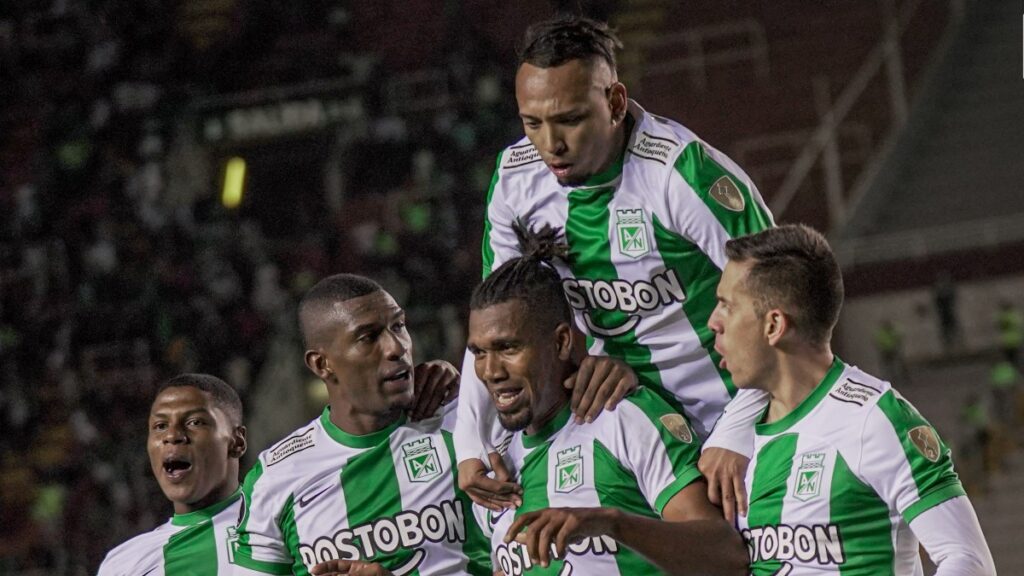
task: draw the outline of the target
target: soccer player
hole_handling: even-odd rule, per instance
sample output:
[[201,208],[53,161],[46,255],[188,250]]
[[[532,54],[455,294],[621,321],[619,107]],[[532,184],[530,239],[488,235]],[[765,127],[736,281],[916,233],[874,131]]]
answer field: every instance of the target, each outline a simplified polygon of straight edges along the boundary
[[507,261],[474,290],[472,295],[468,344],[476,372],[496,407],[501,426],[514,432],[506,452],[522,488],[522,505],[513,512],[487,513],[492,529],[492,562],[507,576],[526,574],[659,574],[655,565],[671,573],[744,574],[747,563],[739,537],[707,498],[705,485],[697,466],[700,442],[684,418],[651,390],[643,387],[621,402],[614,412],[603,413],[592,423],[580,424],[570,419],[570,392],[561,384],[574,370],[572,316],[557,273],[548,263],[556,245],[553,231],[549,228],[527,240],[524,256]]
[[[511,223],[519,219],[536,229],[546,225],[563,229],[570,248],[568,263],[555,263],[590,354],[625,360],[643,383],[689,417],[697,436],[705,439],[735,392],[727,372],[719,369],[706,323],[714,306],[714,291],[725,263],[724,244],[729,238],[771,227],[772,218],[754,184],[734,162],[676,122],[651,114],[627,97],[626,87],[617,79],[615,51],[622,45],[606,25],[578,16],[538,22],[527,30],[520,49],[515,93],[526,138],[500,152],[489,191],[482,251],[484,276],[520,252]],[[734,403],[707,443],[701,466],[709,482],[709,497],[722,504],[729,519],[735,507],[734,489],[742,507],[742,473],[752,446],[752,422],[766,400],[757,391]],[[480,490],[499,502],[509,488],[483,476],[484,466],[502,435],[483,387],[473,381],[468,355],[462,371],[466,381],[456,431],[461,483],[477,501]],[[622,388],[599,386],[601,377],[576,376],[572,404],[578,417],[592,420],[601,409],[614,407]]]
[[738,519],[755,575],[865,574],[876,575],[922,575],[918,550],[919,540],[938,567],[937,575],[995,575],[993,562],[973,509],[953,469],[949,450],[926,420],[891,385],[839,360],[830,349],[830,339],[844,296],[840,270],[825,238],[808,227],[788,225],[729,241],[726,245],[728,260],[717,293],[718,304],[709,321],[718,350],[737,387],[765,390],[771,401],[756,426],[755,452],[745,478],[751,508]]
[[236,392],[222,380],[205,374],[183,374],[170,379],[160,385],[149,414],[147,450],[152,470],[164,495],[173,503],[174,515],[170,520],[150,532],[134,537],[109,552],[99,569],[99,576],[120,576],[194,574],[229,574],[232,541],[240,507],[239,462],[246,449],[246,430],[243,424],[242,404]]
[[473,516],[470,499],[456,486],[454,451],[450,432],[456,403],[447,404],[433,416],[417,422],[408,421],[405,413],[413,406],[414,378],[411,337],[406,329],[404,312],[389,294],[369,278],[340,273],[320,281],[304,297],[300,305],[300,321],[306,346],[305,363],[327,386],[329,402],[322,415],[261,454],[243,484],[244,509],[238,528],[238,545],[234,559],[241,574],[250,571],[273,574],[345,573],[355,561],[365,573],[418,574],[422,576],[448,574],[490,574],[487,544]]

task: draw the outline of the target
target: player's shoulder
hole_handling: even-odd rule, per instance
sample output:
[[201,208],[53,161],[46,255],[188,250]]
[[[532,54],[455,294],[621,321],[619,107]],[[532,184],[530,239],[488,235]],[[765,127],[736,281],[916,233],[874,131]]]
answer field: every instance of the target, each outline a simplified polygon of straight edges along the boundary
[[892,386],[887,382],[875,377],[852,365],[841,363],[841,371],[825,392],[821,402],[821,409],[817,410],[816,422],[823,429],[830,429],[848,437],[853,427],[858,427],[878,409],[879,402],[892,393]]
[[501,151],[498,161],[498,169],[502,176],[518,173],[529,173],[540,170],[546,170],[541,156],[529,139],[525,136]]
[[672,438],[687,445],[699,441],[687,419],[675,409],[663,398],[655,392],[642,386],[624,399],[614,411],[604,411],[598,421],[607,414],[608,418],[605,422],[606,432],[621,434],[627,439],[638,439],[643,437],[636,432],[644,428],[664,438]]
[[671,168],[690,143],[699,142],[698,137],[690,130],[676,121],[648,112],[631,100],[629,104],[629,112],[634,119],[635,123],[627,148],[632,157],[638,159],[645,168]]
[[97,576],[123,576],[145,574],[157,568],[162,561],[162,549],[173,532],[172,524],[168,521],[154,529],[132,537],[109,551],[100,566]]
[[265,471],[278,467],[287,462],[293,464],[301,460],[307,460],[312,452],[316,451],[317,447],[324,443],[323,427],[317,418],[288,435],[260,453],[259,460]]

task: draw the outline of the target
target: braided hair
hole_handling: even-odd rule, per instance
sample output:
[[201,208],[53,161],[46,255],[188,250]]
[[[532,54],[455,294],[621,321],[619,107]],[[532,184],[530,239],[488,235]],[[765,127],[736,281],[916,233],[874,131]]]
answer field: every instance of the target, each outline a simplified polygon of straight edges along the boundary
[[562,288],[560,276],[554,267],[555,259],[568,263],[570,259],[569,248],[562,237],[561,228],[545,225],[537,231],[518,219],[511,225],[518,239],[522,255],[507,261],[494,271],[475,288],[471,297],[470,310],[478,310],[518,299],[534,319],[546,319],[553,325],[563,322],[571,322],[571,312]]

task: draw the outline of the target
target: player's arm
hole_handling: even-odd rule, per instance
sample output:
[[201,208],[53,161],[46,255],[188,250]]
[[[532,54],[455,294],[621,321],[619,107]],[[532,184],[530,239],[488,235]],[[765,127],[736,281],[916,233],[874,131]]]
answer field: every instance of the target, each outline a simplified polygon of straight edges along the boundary
[[332,560],[318,564],[312,568],[311,573],[315,576],[337,576],[341,575],[350,576],[393,576],[391,572],[378,563],[360,561],[356,560]]
[[293,560],[285,542],[285,538],[278,520],[280,514],[285,506],[287,495],[276,489],[264,474],[264,463],[261,457],[247,475],[242,484],[243,510],[237,529],[237,544],[233,552],[232,561],[234,574],[270,574],[287,575],[292,573]]
[[748,389],[739,391],[727,407],[704,445],[699,463],[700,470],[707,480],[708,497],[713,504],[721,506],[726,519],[731,524],[735,522],[736,513],[746,515],[748,506],[744,480],[753,449],[754,425],[768,404],[768,394],[759,390]]
[[960,496],[944,502],[919,514],[910,524],[912,530],[937,567],[936,576],[995,576],[996,572],[993,559],[973,508],[967,496]]
[[738,533],[731,528],[706,498],[706,488],[701,480],[690,484],[674,495],[664,507],[662,519],[646,517],[613,508],[548,508],[520,515],[510,527],[505,538],[506,544],[514,539],[525,545],[532,561],[546,567],[552,560],[552,546],[555,557],[562,558],[569,544],[586,537],[609,536],[643,556],[668,574],[704,574],[741,576],[746,573],[748,557]]

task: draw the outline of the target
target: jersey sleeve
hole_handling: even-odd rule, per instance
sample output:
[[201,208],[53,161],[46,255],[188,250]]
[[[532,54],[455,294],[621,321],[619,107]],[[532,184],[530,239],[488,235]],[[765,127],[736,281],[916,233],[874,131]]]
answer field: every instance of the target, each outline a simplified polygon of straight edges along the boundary
[[495,450],[507,433],[501,426],[497,418],[497,413],[483,383],[476,375],[473,356],[468,351],[465,356],[461,372],[461,380],[457,413],[453,435],[453,439],[458,462],[473,458],[479,458],[486,464],[488,460],[487,454]]
[[[243,508],[237,531],[238,540],[233,557],[233,563],[245,569],[260,573],[285,575],[292,573],[293,560],[286,544],[286,528],[289,524],[289,518],[293,518],[293,500],[290,494],[284,494],[272,485],[272,480],[264,474],[264,463],[260,459],[246,476],[242,488]],[[294,528],[294,520],[290,524]]]
[[915,408],[895,391],[889,389],[879,398],[877,406],[869,411],[863,422],[859,441],[858,475],[874,488],[881,498],[897,511],[910,523],[923,512],[949,499],[966,494],[954,470],[950,451],[932,427]]
[[703,142],[695,140],[686,145],[675,161],[673,175],[669,181],[668,201],[673,229],[699,246],[720,269],[724,268],[726,260],[724,249],[725,242],[732,238],[758,232],[774,225],[772,217],[754,183],[731,159]]
[[488,192],[481,252],[482,258],[482,274],[485,278],[503,263],[519,254],[518,240],[512,227],[516,214],[505,201],[507,182],[503,177],[502,159],[503,153],[499,154]]
[[910,527],[937,567],[935,576],[977,575],[995,576],[996,572],[993,559],[971,502],[966,496],[960,496],[946,501],[918,515]]
[[647,390],[640,390],[623,401],[617,409],[619,419],[614,450],[619,461],[634,474],[642,493],[650,506],[660,515],[666,505],[674,495],[701,476],[697,466],[700,452],[699,441],[684,416],[675,411],[657,395]]
[[748,458],[752,458],[755,422],[763,412],[768,403],[768,394],[764,391],[752,389],[738,390],[737,395],[729,402],[704,445],[702,449],[715,448],[723,448],[740,454]]

